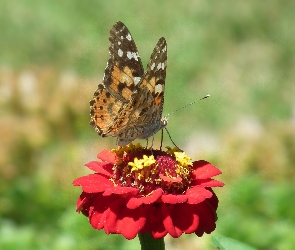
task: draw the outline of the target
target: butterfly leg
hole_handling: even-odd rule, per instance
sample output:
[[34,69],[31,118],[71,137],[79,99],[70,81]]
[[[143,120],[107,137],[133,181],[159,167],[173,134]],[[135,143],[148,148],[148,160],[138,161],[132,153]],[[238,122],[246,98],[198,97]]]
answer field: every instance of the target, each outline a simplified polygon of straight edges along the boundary
[[154,138],[154,134],[152,137],[152,141],[150,149],[151,151],[152,156],[153,154],[153,148]]
[[162,151],[163,137],[163,128],[161,131],[161,140],[160,147],[160,151]]

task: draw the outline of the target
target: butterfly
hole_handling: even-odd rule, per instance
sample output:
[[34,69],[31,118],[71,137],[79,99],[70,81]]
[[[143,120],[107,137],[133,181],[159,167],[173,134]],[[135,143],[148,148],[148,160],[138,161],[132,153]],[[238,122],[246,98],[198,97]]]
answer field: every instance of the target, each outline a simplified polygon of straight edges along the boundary
[[90,103],[90,124],[100,136],[105,137],[109,136],[117,138],[117,145],[122,146],[126,145],[136,139],[147,139],[155,134],[166,126],[168,121],[168,117],[162,117],[162,113],[164,101],[164,92],[167,62],[167,45],[164,37],[160,38],[153,51],[149,61],[145,72],[134,41],[127,27],[121,22],[116,22],[110,31],[109,42],[110,40],[109,52],[110,56],[104,74],[103,81],[98,86]]

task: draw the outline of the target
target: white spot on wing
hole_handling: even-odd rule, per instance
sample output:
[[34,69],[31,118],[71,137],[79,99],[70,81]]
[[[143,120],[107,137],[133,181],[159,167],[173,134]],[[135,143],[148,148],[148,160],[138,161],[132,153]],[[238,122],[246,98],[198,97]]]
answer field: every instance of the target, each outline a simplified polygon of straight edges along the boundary
[[134,84],[136,85],[140,82],[141,78],[142,77],[135,77],[133,78],[134,80]]
[[123,36],[120,37],[122,41],[123,37]]
[[167,49],[166,44],[162,50],[162,52],[165,52]]
[[122,42],[118,41],[118,45],[121,45],[121,43]]
[[126,37],[130,42],[131,40],[131,36],[129,32]]
[[155,66],[155,64],[154,62],[151,66],[151,70],[153,70]]
[[155,93],[161,93],[163,91],[163,87],[162,84],[157,84],[155,87]]
[[157,66],[157,70],[162,69],[163,71],[165,67],[165,63],[159,63]]
[[119,58],[120,57],[124,56],[123,55],[123,52],[120,48],[118,51]]
[[134,58],[137,62],[139,57],[139,56],[137,52],[133,52],[127,51],[127,57],[130,59]]

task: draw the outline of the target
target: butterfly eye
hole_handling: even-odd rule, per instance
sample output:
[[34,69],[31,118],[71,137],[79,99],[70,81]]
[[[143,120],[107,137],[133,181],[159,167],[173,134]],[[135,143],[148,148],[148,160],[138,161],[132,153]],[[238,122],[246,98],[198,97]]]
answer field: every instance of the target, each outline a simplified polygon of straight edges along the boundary
[[167,126],[168,122],[168,120],[164,118],[163,120],[162,118],[162,124],[164,127]]

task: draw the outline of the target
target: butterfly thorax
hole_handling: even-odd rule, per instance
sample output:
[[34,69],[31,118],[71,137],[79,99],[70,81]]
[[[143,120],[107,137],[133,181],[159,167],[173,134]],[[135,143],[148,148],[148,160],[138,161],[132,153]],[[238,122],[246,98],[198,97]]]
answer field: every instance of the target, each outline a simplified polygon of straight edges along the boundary
[[161,120],[158,121],[154,123],[150,124],[149,125],[149,126],[144,127],[143,133],[143,137],[142,135],[141,139],[146,139],[155,135],[157,132],[165,127],[166,127],[167,123],[168,123],[168,119],[166,117],[162,117]]

